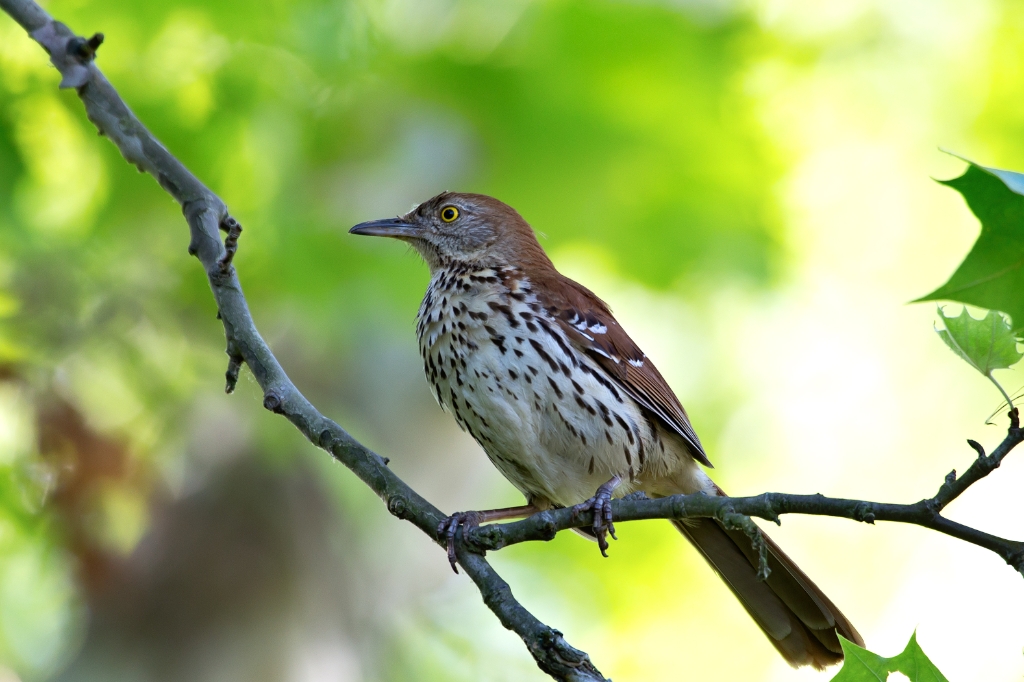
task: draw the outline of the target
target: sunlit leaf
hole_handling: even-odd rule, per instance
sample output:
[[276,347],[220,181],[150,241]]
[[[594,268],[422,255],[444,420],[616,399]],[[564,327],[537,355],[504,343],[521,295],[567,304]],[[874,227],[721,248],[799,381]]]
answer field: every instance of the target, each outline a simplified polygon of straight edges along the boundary
[[1012,318],[1012,328],[1016,333],[1024,329],[1024,226],[1024,175],[1015,172],[983,167],[968,161],[969,165],[963,176],[942,182],[960,192],[981,224],[981,232],[972,249],[953,275],[943,286],[918,300],[952,300],[1007,313]]
[[935,665],[930,661],[917,642],[915,631],[903,652],[892,658],[885,658],[840,637],[845,659],[843,667],[837,675],[833,678],[833,682],[885,682],[891,672],[901,672],[912,682],[948,682]]
[[959,316],[948,318],[940,307],[938,312],[946,329],[936,330],[939,335],[948,346],[969,364],[984,375],[991,376],[991,372],[996,369],[1005,369],[1020,361],[1024,355],[1017,350],[1017,342],[1008,322],[997,312],[990,310],[983,319],[976,319],[964,308]]

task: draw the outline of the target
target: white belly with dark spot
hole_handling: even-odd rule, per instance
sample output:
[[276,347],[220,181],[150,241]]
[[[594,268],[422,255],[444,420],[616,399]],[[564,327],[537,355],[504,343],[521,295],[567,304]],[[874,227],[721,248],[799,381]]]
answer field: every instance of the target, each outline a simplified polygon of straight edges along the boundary
[[607,379],[594,362],[571,349],[567,339],[530,293],[528,280],[501,279],[512,284],[509,290],[491,272],[456,274],[435,273],[421,309],[418,330],[427,379],[438,401],[480,443],[496,467],[534,503],[568,506],[589,498],[600,484],[619,474],[624,479],[620,494],[629,493],[649,458],[657,456],[661,445],[637,405]]

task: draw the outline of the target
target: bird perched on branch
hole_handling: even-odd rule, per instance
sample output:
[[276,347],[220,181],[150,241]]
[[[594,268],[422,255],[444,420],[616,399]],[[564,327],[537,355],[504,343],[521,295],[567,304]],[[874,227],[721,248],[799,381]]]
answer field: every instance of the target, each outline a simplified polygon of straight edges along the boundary
[[[438,531],[448,537],[449,559],[455,569],[454,539],[458,528],[558,507],[593,511],[592,533],[605,555],[608,533],[614,538],[610,499],[639,491],[653,498],[683,493],[725,494],[701,469],[711,465],[683,407],[655,366],[620,326],[605,303],[585,287],[559,273],[538,242],[529,224],[511,207],[489,196],[443,192],[400,217],[360,223],[349,231],[354,234],[389,237],[410,243],[429,265],[432,277],[418,314],[417,332],[427,380],[436,399],[480,445],[494,465],[526,498],[527,506],[453,514]],[[714,568],[789,664],[821,668],[843,659],[837,634],[862,645],[858,632],[825,594],[766,536],[770,574],[765,581],[758,578],[759,556],[745,532],[725,527],[713,518],[672,522]]]

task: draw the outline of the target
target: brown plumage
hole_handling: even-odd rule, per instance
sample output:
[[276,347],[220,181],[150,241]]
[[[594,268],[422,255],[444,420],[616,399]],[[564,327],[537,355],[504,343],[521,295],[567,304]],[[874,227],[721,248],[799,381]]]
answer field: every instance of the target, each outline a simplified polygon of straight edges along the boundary
[[[510,517],[546,508],[571,506],[595,511],[593,533],[605,553],[608,531],[614,538],[609,499],[638,491],[654,497],[683,493],[725,494],[700,468],[711,464],[680,402],[655,366],[616,321],[607,305],[586,288],[557,272],[528,225],[514,209],[489,196],[445,192],[401,217],[358,224],[352,233],[398,238],[414,246],[431,268],[431,281],[419,312],[417,329],[427,382],[439,403],[477,440],[493,463],[527,498],[527,507],[455,514],[441,527],[450,538],[449,557],[455,567],[452,540],[459,525]],[[757,558],[747,537],[708,518],[673,523],[719,574],[772,643],[791,665],[827,666],[843,659],[837,633],[861,645],[860,635],[838,609],[776,545],[768,539],[770,576],[765,582],[756,579]]]

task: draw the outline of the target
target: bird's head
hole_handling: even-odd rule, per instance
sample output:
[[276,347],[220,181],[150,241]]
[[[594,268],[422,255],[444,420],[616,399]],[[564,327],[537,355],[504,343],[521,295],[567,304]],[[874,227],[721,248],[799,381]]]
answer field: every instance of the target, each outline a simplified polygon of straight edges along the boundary
[[370,221],[358,224],[350,229],[351,234],[390,237],[408,242],[418,251],[433,271],[454,263],[465,263],[481,267],[526,266],[536,263],[550,265],[529,224],[511,207],[489,196],[477,194],[444,192],[424,202],[405,215],[393,218]]

